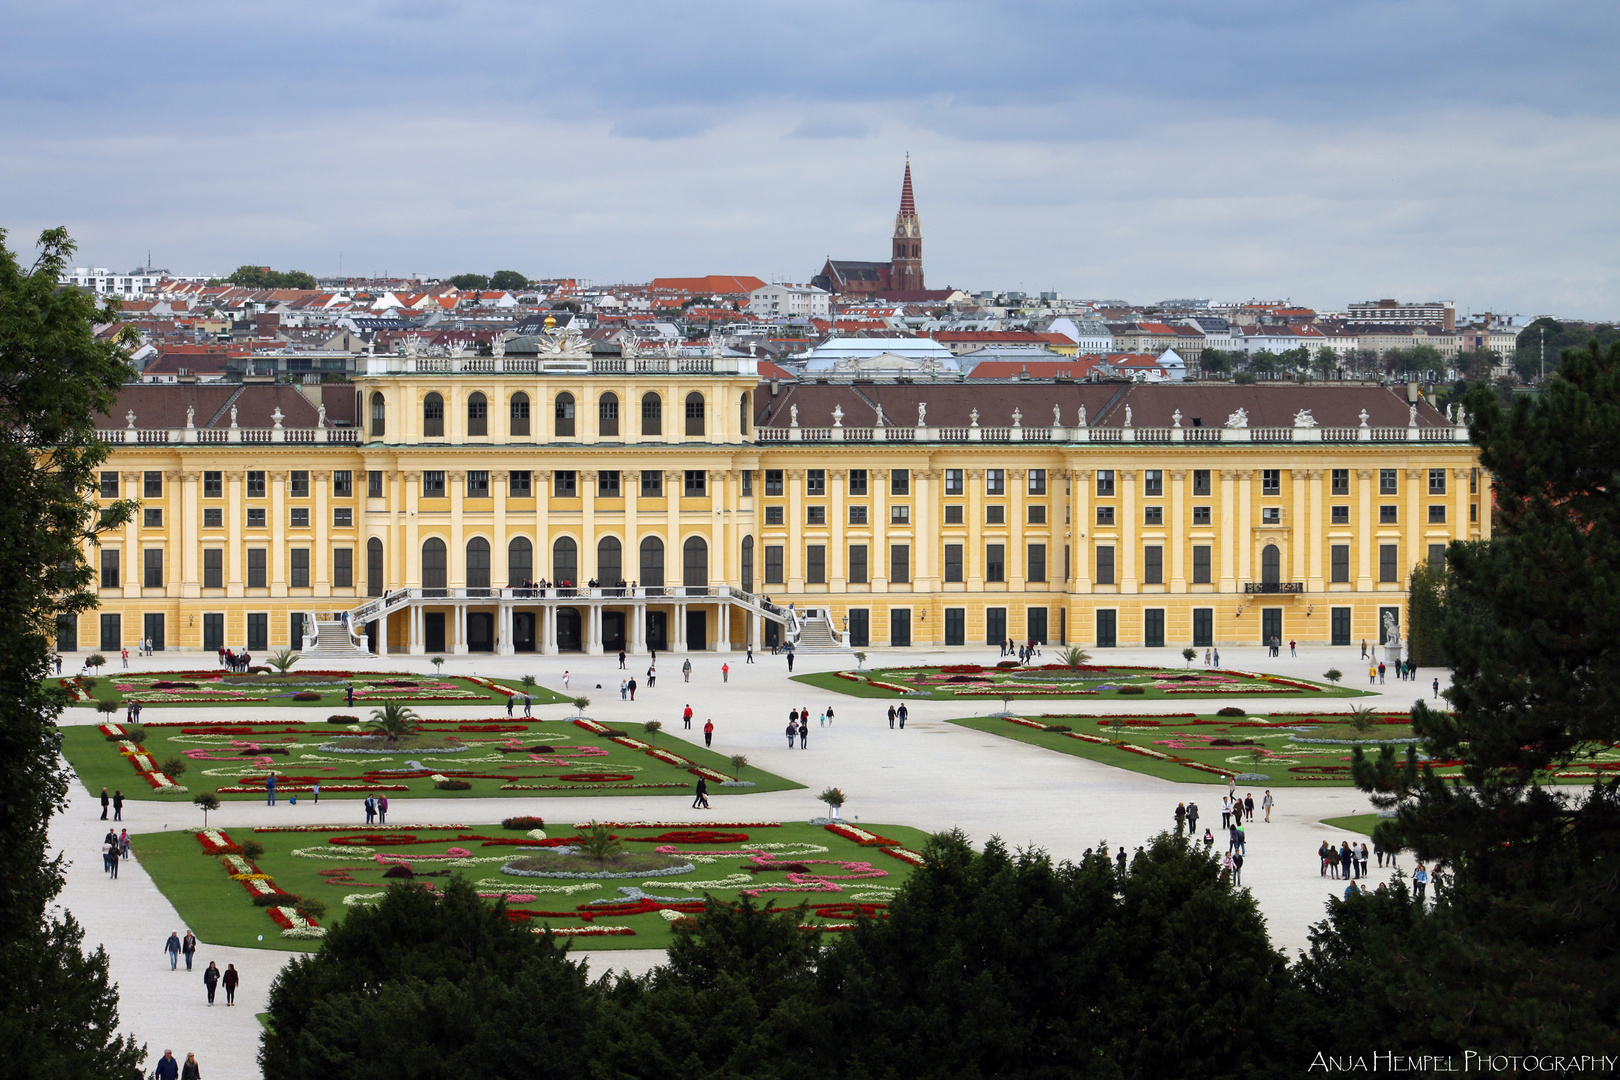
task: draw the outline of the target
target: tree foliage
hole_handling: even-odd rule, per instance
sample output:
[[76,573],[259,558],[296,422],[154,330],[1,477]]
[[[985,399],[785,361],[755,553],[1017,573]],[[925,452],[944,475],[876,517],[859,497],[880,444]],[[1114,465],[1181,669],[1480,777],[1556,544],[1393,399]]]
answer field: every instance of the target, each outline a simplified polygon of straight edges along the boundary
[[1444,579],[1444,567],[1434,565],[1425,559],[1417,564],[1409,574],[1408,593],[1407,631],[1410,660],[1419,667],[1437,667],[1445,665],[1445,654],[1440,642]]
[[316,280],[310,273],[302,271],[289,271],[279,272],[266,267],[242,265],[225,280],[231,284],[248,289],[297,289],[312,290],[318,287]]
[[471,291],[480,291],[487,290],[490,286],[489,276],[471,273],[462,273],[448,279],[449,283],[457,289]]
[[526,289],[528,285],[528,277],[520,272],[512,270],[500,270],[491,275],[489,281],[490,288],[501,291],[514,292]]

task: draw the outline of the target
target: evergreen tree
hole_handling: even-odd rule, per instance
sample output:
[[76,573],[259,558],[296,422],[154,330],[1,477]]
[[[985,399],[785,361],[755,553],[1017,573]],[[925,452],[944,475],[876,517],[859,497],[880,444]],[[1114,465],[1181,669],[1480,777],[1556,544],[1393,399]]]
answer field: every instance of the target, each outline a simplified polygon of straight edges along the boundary
[[1425,560],[1416,565],[1409,576],[1407,614],[1407,635],[1410,658],[1417,667],[1436,667],[1445,665],[1444,653],[1440,644],[1444,573],[1443,567],[1435,566]]

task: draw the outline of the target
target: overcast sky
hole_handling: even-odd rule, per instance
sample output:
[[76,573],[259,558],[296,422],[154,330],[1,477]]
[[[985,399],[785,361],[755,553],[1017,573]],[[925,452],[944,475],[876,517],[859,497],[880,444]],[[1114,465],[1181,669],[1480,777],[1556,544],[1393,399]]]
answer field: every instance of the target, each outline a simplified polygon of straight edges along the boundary
[[911,153],[929,286],[1058,289],[1066,295],[1150,301],[1168,297],[1287,298],[1329,310],[1367,298],[1454,299],[1462,310],[1620,317],[1616,264],[1620,163],[1620,4],[1610,1],[1129,0],[1034,3],[560,3],[445,0],[207,0],[9,0],[0,37],[0,220],[14,249],[29,247],[41,227],[64,224],[80,242],[81,262],[124,271],[146,260],[183,274],[226,272],[244,263],[349,274],[515,270],[612,282],[713,272],[805,281],[827,257],[886,259],[905,155]]

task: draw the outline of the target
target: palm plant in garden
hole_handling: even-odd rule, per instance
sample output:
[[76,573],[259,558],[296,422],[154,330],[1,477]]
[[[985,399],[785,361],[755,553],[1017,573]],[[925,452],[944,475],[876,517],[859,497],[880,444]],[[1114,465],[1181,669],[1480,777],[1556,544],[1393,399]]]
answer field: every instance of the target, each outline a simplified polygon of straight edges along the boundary
[[268,665],[276,669],[279,674],[285,676],[300,658],[300,654],[288,647],[270,655],[267,660]]
[[1063,661],[1070,670],[1077,670],[1088,663],[1090,659],[1089,654],[1078,646],[1069,646],[1060,654]]
[[392,744],[396,744],[411,734],[420,718],[406,705],[391,701],[379,709],[373,710],[371,719],[365,726]]
[[586,857],[601,862],[610,861],[622,848],[621,842],[614,836],[606,825],[593,821],[589,828],[589,832],[583,836],[580,846],[581,851]]
[[747,766],[749,762],[747,755],[738,753],[730,756],[729,760],[733,767],[734,773],[734,780],[739,778],[741,769]]
[[1347,717],[1347,721],[1358,734],[1366,734],[1374,724],[1374,716],[1370,707],[1356,707],[1351,709]]

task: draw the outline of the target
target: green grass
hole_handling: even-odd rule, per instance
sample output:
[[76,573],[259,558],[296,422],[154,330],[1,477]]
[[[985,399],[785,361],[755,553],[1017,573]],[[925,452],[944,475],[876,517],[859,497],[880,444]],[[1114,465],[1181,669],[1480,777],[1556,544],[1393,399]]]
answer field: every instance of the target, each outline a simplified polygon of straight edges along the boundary
[[1359,833],[1370,837],[1376,824],[1382,819],[1375,813],[1370,813],[1322,819],[1322,824],[1334,829]]
[[[1097,672],[1098,679],[1140,690],[1136,693],[1124,693],[1117,689],[1093,690],[1088,682],[1053,690],[1040,688],[1062,682],[1059,678],[1042,684],[1038,670],[1026,670],[1027,680],[1008,679],[1008,669],[984,668],[981,679],[995,684],[993,692],[985,692],[982,683],[974,693],[936,682],[924,682],[925,677],[941,670],[933,667],[870,669],[849,672],[864,677],[858,682],[835,672],[819,672],[793,676],[794,680],[814,687],[856,697],[885,699],[997,701],[1003,696],[1010,698],[1042,697],[1058,700],[1084,698],[1105,701],[1175,700],[1180,701],[1262,696],[1277,698],[1350,698],[1368,696],[1367,691],[1298,679],[1286,680],[1302,686],[1287,686],[1226,671],[1205,673],[1200,669],[1184,669],[1168,663],[1165,667],[1111,667],[1106,678]],[[1172,675],[1219,675],[1233,681],[1200,693],[1170,692],[1154,687],[1151,672]],[[868,679],[913,687],[913,692],[903,692],[872,684]]]
[[[244,886],[229,877],[219,857],[205,854],[192,831],[173,831],[133,836],[132,850],[191,930],[209,944],[304,952],[319,947],[316,941],[285,939],[264,909],[254,907]],[[333,926],[347,914],[344,896],[377,892],[385,888],[384,868],[369,854],[343,859],[314,859],[292,855],[293,849],[345,850],[327,842],[331,836],[367,834],[362,825],[348,833],[298,833],[227,830],[232,841],[258,840],[267,849],[256,865],[284,892],[323,899],[328,909],[321,925]],[[829,852],[804,854],[803,858],[866,862],[888,874],[881,878],[841,882],[842,893],[782,892],[761,897],[785,908],[806,900],[812,904],[849,903],[870,888],[897,888],[910,874],[912,865],[811,825],[793,821],[780,827],[723,829],[727,834],[746,834],[749,840],[709,841],[676,846],[678,851],[732,850],[750,843],[812,843],[827,847]],[[463,831],[414,833],[431,844],[375,847],[379,854],[439,854],[459,845],[478,858],[498,857],[502,860],[451,870],[475,882],[499,879],[507,892],[575,882],[502,875],[502,862],[522,856],[514,847],[482,847],[479,840],[456,840],[457,836],[523,837],[494,825],[477,825]],[[599,917],[593,925],[633,927],[635,936],[574,937],[573,948],[595,950],[665,948],[671,940],[670,922],[655,911]],[[639,878],[599,880],[600,888],[568,894],[537,894],[535,900],[509,903],[509,908],[563,913],[530,925],[587,926],[574,912],[593,899],[625,900],[618,887],[646,887]],[[696,865],[695,872],[679,875],[646,874],[647,881],[716,880],[739,874],[749,861],[739,854]],[[919,852],[928,839],[922,831],[900,826],[862,826]],[[716,897],[736,898],[738,888],[788,884],[786,871],[770,870],[753,875],[745,885],[714,889]],[[645,890],[654,895],[702,898],[706,890],[678,890],[665,886]],[[548,822],[547,834],[556,839],[579,834],[572,822]],[[620,837],[661,835],[666,828],[613,830]],[[337,885],[320,871],[346,869],[351,882]],[[848,916],[835,911],[826,917],[813,914],[808,922],[843,921]],[[811,864],[809,870],[841,875],[842,868]],[[415,878],[442,887],[446,877]],[[650,850],[657,845],[631,842],[625,846]],[[700,820],[692,828],[713,828]]]
[[[252,708],[308,707],[369,714],[369,710],[387,701],[427,705],[499,705],[504,709],[507,696],[462,677],[378,672],[333,675],[303,674],[296,667],[286,675],[226,675],[218,671],[152,672],[115,672],[94,678],[88,690],[91,697],[73,702],[76,707],[93,708],[100,702],[111,702],[124,708],[130,700],[141,700],[149,721],[158,709],[207,707]],[[157,681],[197,682],[200,687],[228,687],[242,691],[246,699],[223,697],[202,700],[168,701],[146,701],[150,684]],[[387,696],[357,697],[353,706],[346,705],[346,687],[352,682],[357,691],[381,681],[404,681],[450,685],[457,697],[414,696],[407,691]],[[536,705],[572,702],[573,697],[539,686],[527,690],[515,679],[490,679],[494,683],[531,694]],[[317,700],[299,701],[290,696],[297,691],[319,693]],[[53,678],[46,685],[66,685],[73,680]],[[130,691],[119,691],[120,685],[136,688]]]
[[[346,726],[297,720],[249,721],[169,726],[146,725],[143,747],[157,764],[192,750],[240,757],[239,761],[192,760],[177,781],[189,790],[161,796],[95,724],[60,727],[63,752],[90,794],[122,790],[127,797],[186,803],[203,791],[215,792],[221,800],[265,800],[262,785],[245,784],[273,768],[278,772],[278,802],[299,793],[300,805],[287,810],[297,815],[310,794],[291,790],[295,777],[321,777],[323,799],[363,800],[369,792],[333,791],[340,784],[404,783],[409,791],[372,792],[398,798],[407,796],[456,798],[593,795],[668,795],[692,790],[697,778],[685,768],[585,731],[568,720],[508,720],[503,716],[479,721],[427,721],[427,735],[464,742],[473,748],[459,753],[437,755],[427,750],[404,750],[388,755],[341,755],[320,751],[320,743],[351,734]],[[729,789],[710,779],[710,799],[735,794],[790,790],[803,786],[757,768],[745,767],[740,778],[756,786]],[[732,768],[727,755],[666,736],[657,747],[731,777]],[[416,759],[433,772],[456,779],[459,772],[477,773],[466,791],[440,790],[425,772],[407,778],[378,776],[376,770],[401,767]],[[495,748],[512,739],[524,746],[551,745],[566,753],[532,761],[527,754],[496,755]],[[232,747],[229,740],[250,741],[264,748],[286,747],[290,753],[255,761],[253,752]],[[563,773],[628,775],[628,781],[558,781],[555,776]],[[504,788],[506,783],[567,785],[542,789]],[[514,728],[500,732],[462,731],[466,725]],[[567,750],[606,751],[606,756],[568,756]],[[251,733],[207,734],[247,726]],[[256,789],[240,793],[221,789],[246,785]],[[640,730],[631,730],[630,736],[647,742]],[[614,785],[653,784],[669,786],[637,787]]]

